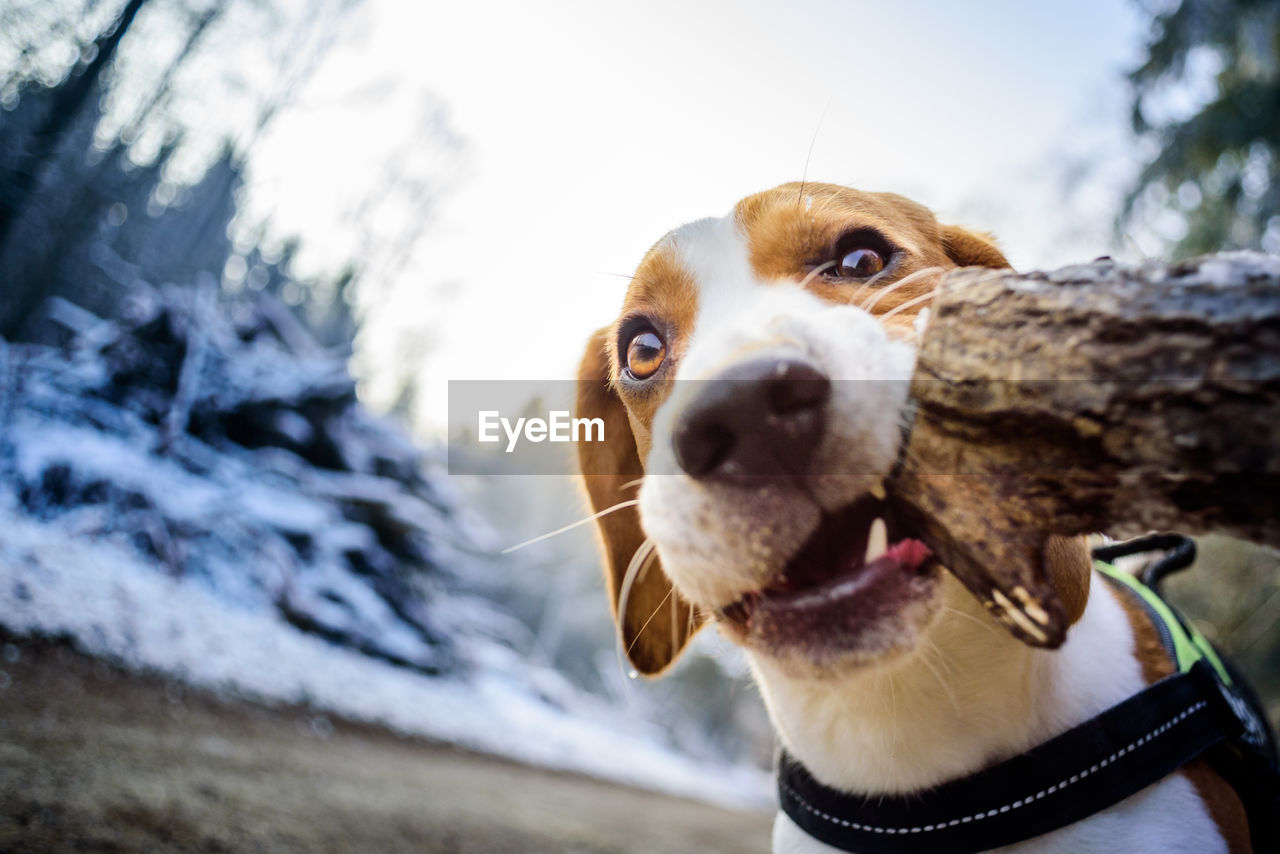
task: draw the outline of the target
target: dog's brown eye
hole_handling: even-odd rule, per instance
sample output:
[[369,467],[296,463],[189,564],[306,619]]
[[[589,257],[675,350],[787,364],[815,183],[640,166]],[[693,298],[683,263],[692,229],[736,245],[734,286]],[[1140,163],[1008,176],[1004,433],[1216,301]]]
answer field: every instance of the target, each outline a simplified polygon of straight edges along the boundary
[[842,257],[835,270],[836,274],[842,277],[868,277],[882,271],[885,266],[885,259],[880,253],[873,249],[863,247],[849,252]]
[[651,331],[646,331],[635,335],[630,341],[627,351],[627,369],[635,379],[645,379],[657,372],[665,357],[665,345],[658,335]]

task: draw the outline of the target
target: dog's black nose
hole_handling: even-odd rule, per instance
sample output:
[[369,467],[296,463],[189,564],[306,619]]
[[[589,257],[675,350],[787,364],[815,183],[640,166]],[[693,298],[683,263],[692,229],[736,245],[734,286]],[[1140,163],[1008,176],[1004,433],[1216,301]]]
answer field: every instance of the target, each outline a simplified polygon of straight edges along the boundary
[[694,478],[710,479],[753,475],[770,476],[807,473],[809,462],[824,432],[831,381],[820,369],[800,358],[759,358],[735,366],[704,382],[677,421],[672,442],[679,467]]

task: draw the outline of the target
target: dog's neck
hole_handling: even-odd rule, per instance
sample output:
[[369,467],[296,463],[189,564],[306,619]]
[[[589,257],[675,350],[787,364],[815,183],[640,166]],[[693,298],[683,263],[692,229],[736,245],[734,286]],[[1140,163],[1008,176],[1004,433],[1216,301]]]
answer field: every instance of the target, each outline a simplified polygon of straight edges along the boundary
[[1058,651],[1036,650],[1019,642],[989,617],[972,596],[948,575],[943,607],[914,651],[889,665],[879,665],[830,680],[791,678],[766,658],[751,661],[774,724],[788,750],[822,783],[848,792],[897,794],[926,788],[965,775],[1019,753],[1082,722],[1144,687],[1130,625],[1119,602],[1105,585],[1095,585],[1084,614]]

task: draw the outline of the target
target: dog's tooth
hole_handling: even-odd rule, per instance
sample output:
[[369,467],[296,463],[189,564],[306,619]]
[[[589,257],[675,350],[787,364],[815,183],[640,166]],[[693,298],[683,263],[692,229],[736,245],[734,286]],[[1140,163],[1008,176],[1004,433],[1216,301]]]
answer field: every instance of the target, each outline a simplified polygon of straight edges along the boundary
[[877,517],[870,526],[864,560],[864,564],[869,564],[884,554],[887,548],[887,528],[883,518]]
[[1044,627],[1049,624],[1049,616],[1040,604],[1021,586],[1015,586],[1012,591],[1014,595],[1022,605],[1025,612],[1035,621]]
[[1026,633],[1042,643],[1047,642],[1048,638],[1047,634],[1029,618],[1025,612],[1018,608],[998,589],[992,589],[992,597],[1010,620]]
[[883,478],[876,480],[868,490],[871,495],[877,499],[882,501],[886,499],[886,495]]
[[1034,620],[1042,626],[1046,626],[1051,622],[1048,614],[1037,602],[1029,602],[1025,607],[1026,613]]

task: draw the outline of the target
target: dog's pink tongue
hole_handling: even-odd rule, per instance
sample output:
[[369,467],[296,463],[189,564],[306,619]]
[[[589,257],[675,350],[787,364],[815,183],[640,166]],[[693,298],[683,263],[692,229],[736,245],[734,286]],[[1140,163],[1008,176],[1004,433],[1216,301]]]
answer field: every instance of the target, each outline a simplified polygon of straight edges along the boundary
[[764,648],[802,647],[814,653],[861,650],[874,651],[878,628],[896,625],[907,605],[926,596],[936,583],[937,575],[916,572],[932,554],[926,544],[914,539],[904,539],[892,545],[878,558],[853,572],[840,575],[817,587],[764,595],[752,603],[747,623],[750,640]]
[[908,571],[915,571],[926,559],[932,555],[932,551],[922,541],[912,538],[906,538],[888,547],[882,557],[890,559]]

